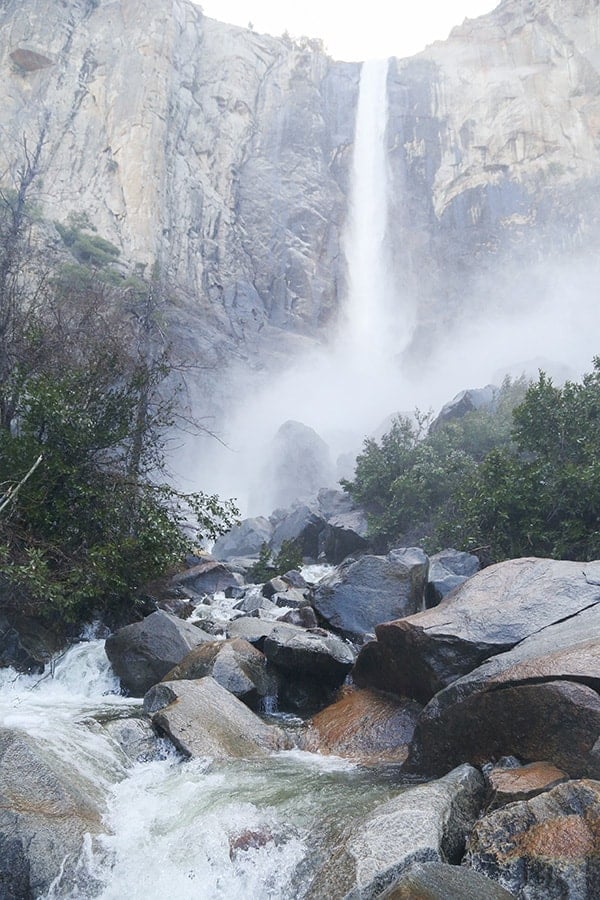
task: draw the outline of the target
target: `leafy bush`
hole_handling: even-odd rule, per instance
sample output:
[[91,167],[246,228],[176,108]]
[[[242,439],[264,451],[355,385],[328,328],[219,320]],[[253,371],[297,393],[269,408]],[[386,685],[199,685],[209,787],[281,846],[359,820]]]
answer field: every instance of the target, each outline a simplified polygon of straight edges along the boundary
[[370,532],[376,544],[382,548],[396,542],[420,540],[431,548],[437,548],[438,534],[454,516],[456,499],[463,485],[473,479],[480,462],[492,448],[509,445],[511,438],[511,410],[525,392],[524,380],[506,380],[500,390],[493,409],[474,411],[457,420],[429,430],[430,418],[417,413],[414,420],[399,416],[379,442],[372,439],[365,441],[363,452],[358,457],[353,481],[343,481],[342,485],[368,513]]
[[273,557],[268,542],[262,543],[257,563],[249,571],[249,577],[256,583],[263,583],[276,576],[298,568],[302,565],[302,551],[297,541],[289,540],[283,541],[279,552]]

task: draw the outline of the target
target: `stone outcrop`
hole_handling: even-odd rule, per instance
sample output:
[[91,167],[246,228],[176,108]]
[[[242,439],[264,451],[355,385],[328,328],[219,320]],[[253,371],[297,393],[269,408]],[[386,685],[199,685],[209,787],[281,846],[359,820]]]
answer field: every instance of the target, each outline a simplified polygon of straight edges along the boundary
[[582,900],[596,896],[600,879],[600,782],[583,780],[565,783],[529,801],[515,803],[487,815],[477,822],[470,838],[465,864],[497,881],[518,897],[543,897],[549,900]]
[[[410,756],[410,765],[438,774],[454,766],[457,760],[483,761],[512,753],[525,760],[547,759],[573,776],[600,777],[600,756],[596,745],[600,734],[600,643],[597,636],[600,631],[600,604],[596,603],[580,612],[539,630],[507,652],[493,657],[437,694],[425,708],[418,723]],[[522,620],[528,617],[528,609],[524,602]]]
[[[414,697],[423,702],[488,659],[532,637],[526,648],[538,647],[541,654],[550,652],[552,639],[579,642],[579,626],[575,623],[566,631],[551,631],[549,627],[582,613],[589,607],[592,617],[599,613],[592,610],[600,601],[600,569],[598,563],[583,563],[528,558],[504,562],[488,568],[469,579],[437,607],[407,618],[381,625],[376,629],[377,641],[369,643],[361,650],[354,672],[355,683]],[[507,664],[518,657],[503,657]],[[539,632],[539,644],[534,637]],[[544,644],[546,633],[549,643]]]
[[369,900],[380,895],[403,871],[416,861],[459,862],[463,852],[466,836],[478,815],[484,794],[483,777],[470,766],[461,766],[442,779],[410,789],[376,808],[369,816],[358,822],[342,846],[334,850],[310,886],[307,896],[313,900],[324,897]]
[[158,611],[145,618],[142,622],[126,626],[108,637],[105,646],[107,655],[124,688],[134,696],[142,697],[151,686],[161,680],[173,666],[180,662],[192,648],[204,641],[212,641],[213,637],[200,629],[166,612]]
[[210,677],[199,679],[164,682],[151,688],[144,698],[144,711],[151,716],[154,727],[162,734],[166,735],[186,757],[210,757],[216,759],[230,759],[264,757],[274,750],[286,748],[287,744],[285,737],[279,729],[265,724],[239,700]]
[[408,700],[402,701],[369,690],[352,690],[312,718],[303,745],[306,749],[339,756],[359,761],[364,764],[372,765],[383,762],[404,762],[421,707],[416,702]]
[[96,835],[102,832],[102,807],[98,804],[94,787],[81,775],[68,767],[45,747],[43,743],[22,732],[0,729],[0,763],[2,774],[0,781],[0,896],[5,900],[18,897],[22,900],[32,900],[46,894],[62,870],[61,886],[67,887],[71,884],[86,834]]
[[409,615],[423,608],[428,569],[428,559],[421,549],[415,548],[399,548],[383,556],[366,555],[357,560],[349,559],[320,583],[315,593],[314,606],[318,613],[334,628],[345,633],[361,637],[373,634],[379,624],[401,615]]

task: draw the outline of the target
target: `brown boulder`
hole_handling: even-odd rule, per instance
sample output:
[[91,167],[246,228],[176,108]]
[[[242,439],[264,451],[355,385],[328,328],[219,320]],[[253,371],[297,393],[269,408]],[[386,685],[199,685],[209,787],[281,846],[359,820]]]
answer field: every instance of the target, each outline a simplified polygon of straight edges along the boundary
[[583,780],[565,783],[531,800],[512,804],[487,815],[477,822],[470,838],[465,864],[497,881],[519,897],[542,897],[546,900],[587,900],[598,896],[600,881],[600,782]]
[[223,687],[236,696],[241,698],[253,695],[263,696],[267,694],[272,686],[266,672],[266,657],[247,641],[240,638],[235,638],[224,641],[212,641],[201,644],[192,649],[162,680],[166,681],[199,679],[210,675]]
[[367,763],[388,762],[403,762],[406,758],[409,746],[421,707],[413,700],[402,701],[368,690],[354,690],[348,692],[340,699],[317,714],[311,721],[305,745],[311,751],[335,755]]
[[549,762],[543,761],[529,764],[515,768],[503,768],[496,765],[487,776],[488,785],[492,793],[492,800],[490,804],[490,810],[503,806],[509,803],[531,799],[541,793],[550,790],[559,784],[569,780],[567,774]]
[[578,614],[538,631],[509,651],[494,657],[438,693],[425,708],[416,729],[409,761],[409,767],[439,775],[461,761],[481,762],[512,753],[527,761],[547,759],[574,777],[600,775],[600,760],[594,746],[600,734],[600,698],[597,691],[600,680],[600,606],[596,603]]

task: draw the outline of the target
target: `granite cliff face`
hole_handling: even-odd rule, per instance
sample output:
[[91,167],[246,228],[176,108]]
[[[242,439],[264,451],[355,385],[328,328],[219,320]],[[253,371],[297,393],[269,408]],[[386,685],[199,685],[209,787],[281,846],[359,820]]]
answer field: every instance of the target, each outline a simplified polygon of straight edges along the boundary
[[[343,299],[345,271],[340,239],[345,215],[360,65],[331,61],[317,45],[266,36],[213,21],[185,0],[0,0],[0,105],[6,178],[18,163],[24,134],[32,142],[48,116],[39,197],[45,219],[64,221],[70,211],[86,211],[100,234],[117,244],[132,267],[148,272],[158,260],[176,299],[172,315],[180,330],[246,355],[260,346],[287,348],[286,335],[322,337]],[[509,265],[584,253],[598,247],[600,196],[600,6],[589,0],[504,0],[494,12],[456,28],[448,39],[407,60],[393,60],[388,77],[390,113],[388,135],[393,191],[389,238],[396,269],[399,302],[407,290],[417,299],[421,339],[438,325],[482,305],[482,279],[501,276]]]

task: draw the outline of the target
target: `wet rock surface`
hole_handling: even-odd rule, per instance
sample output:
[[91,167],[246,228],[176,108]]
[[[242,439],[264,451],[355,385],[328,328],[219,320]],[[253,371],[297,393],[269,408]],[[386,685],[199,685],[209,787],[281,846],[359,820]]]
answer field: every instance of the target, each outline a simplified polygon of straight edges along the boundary
[[413,863],[429,861],[458,862],[462,855],[466,837],[479,813],[484,795],[484,782],[479,772],[469,766],[461,766],[442,779],[412,788],[378,807],[366,819],[359,821],[342,846],[334,850],[310,886],[307,896],[311,900],[327,897],[367,900],[376,897]]
[[368,690],[349,690],[333,704],[327,707],[312,718],[303,746],[308,750],[337,755],[371,765],[386,762],[403,762],[406,758],[408,749],[421,708],[416,702],[408,700],[403,701]]
[[379,900],[511,900],[514,896],[498,884],[480,873],[462,866],[456,866],[435,862],[413,864],[398,881],[379,896]]
[[349,559],[319,584],[315,592],[314,606],[318,613],[335,629],[348,634],[362,637],[375,632],[376,626],[400,615],[408,615],[423,609],[425,587],[427,580],[428,560],[423,551],[417,548],[399,548],[384,556],[367,555],[355,560]]
[[491,799],[488,809],[492,810],[513,802],[527,800],[564,782],[569,780],[568,775],[560,769],[548,762],[535,762],[522,766],[506,768],[499,765],[493,767],[486,775],[486,779],[491,795]]
[[122,684],[133,696],[142,697],[151,686],[161,680],[194,646],[205,641],[213,641],[212,637],[193,625],[163,611],[157,611],[140,622],[124,627],[108,637],[105,646],[107,655]]
[[[438,773],[452,766],[457,758],[481,761],[511,753],[527,760],[547,759],[573,776],[600,776],[600,765],[594,746],[600,732],[600,698],[597,691],[600,681],[600,606],[595,604],[580,612],[539,630],[509,651],[493,657],[437,694],[426,707],[419,722],[411,755],[412,763]],[[524,603],[523,618],[529,614]]]
[[430,557],[428,580],[426,588],[426,606],[430,608],[439,604],[443,598],[453,590],[458,587],[480,570],[480,563],[478,558],[472,554],[451,549],[447,549]]
[[497,564],[476,574],[436,607],[406,618],[382,624],[376,629],[377,641],[369,643],[361,650],[354,672],[355,682],[361,686],[390,691],[426,702],[435,694],[491,657],[500,654],[539,632],[597,605],[600,600],[600,564],[527,558]]
[[265,756],[274,750],[286,748],[287,739],[277,727],[267,725],[240,701],[210,677],[201,679],[164,682],[151,688],[144,698],[144,711],[151,716],[154,727],[162,734],[166,735],[186,757],[211,757],[215,759],[238,759]]
[[266,673],[266,657],[250,643],[240,638],[202,643],[189,652],[180,663],[167,673],[163,681],[199,679],[210,675],[219,684],[237,697],[244,698],[255,695],[264,696],[272,689],[272,681]]
[[484,816],[476,825],[470,838],[465,860],[467,865],[497,881],[520,898],[542,898],[550,900],[589,900],[598,896],[600,881],[600,782],[583,780],[567,782],[529,801],[515,803]]
[[46,894],[62,867],[63,874],[61,885],[68,888],[73,876],[85,834],[100,834],[103,830],[101,818],[103,812],[95,787],[74,769],[70,769],[44,747],[44,743],[23,732],[0,729],[0,738],[0,898],[4,900],[33,900]]

